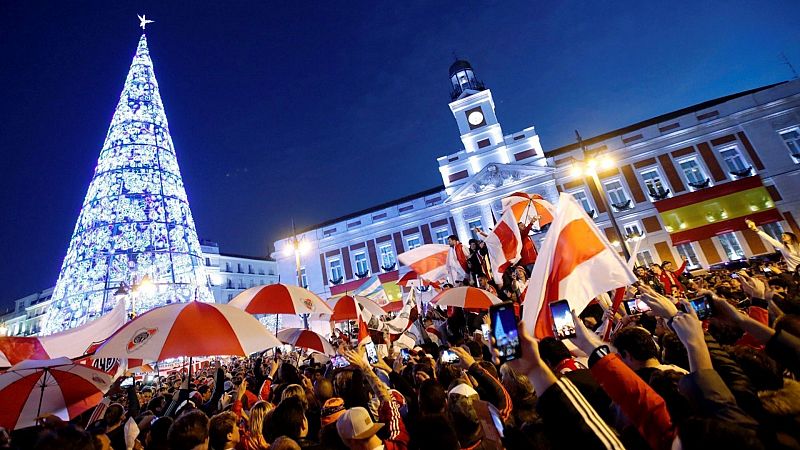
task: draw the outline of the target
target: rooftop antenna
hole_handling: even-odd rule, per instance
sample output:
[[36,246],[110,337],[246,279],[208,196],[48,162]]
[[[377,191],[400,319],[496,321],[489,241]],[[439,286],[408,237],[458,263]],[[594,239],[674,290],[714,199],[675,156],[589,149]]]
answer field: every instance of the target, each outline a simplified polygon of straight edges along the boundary
[[792,78],[795,79],[799,79],[798,74],[794,67],[784,53],[785,52],[781,52],[780,55],[782,62],[786,65],[787,65],[793,76]]

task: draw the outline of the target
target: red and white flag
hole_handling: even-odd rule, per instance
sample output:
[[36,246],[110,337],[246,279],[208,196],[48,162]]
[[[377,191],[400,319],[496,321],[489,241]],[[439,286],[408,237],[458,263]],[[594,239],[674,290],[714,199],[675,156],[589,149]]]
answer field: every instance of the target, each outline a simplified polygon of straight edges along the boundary
[[554,219],[543,242],[528,285],[522,319],[529,331],[536,339],[554,335],[552,316],[550,312],[550,303],[562,299],[567,299],[571,308],[580,313],[594,297],[604,292],[629,285],[636,281],[636,277],[578,202],[569,194],[561,193]]
[[24,360],[31,359],[39,360],[63,357],[74,359],[87,354],[93,346],[110,336],[125,324],[127,318],[125,310],[125,302],[122,298],[111,311],[104,315],[80,326],[57,333],[45,336],[19,337],[0,337],[0,367],[6,367],[14,365]]
[[534,217],[538,217],[539,227],[541,227],[552,222],[555,211],[555,207],[549,202],[543,199],[542,195],[534,194],[529,194],[521,192],[515,192],[504,198],[501,201],[503,212],[511,210],[517,223],[521,222],[526,226]]
[[508,209],[503,214],[500,220],[491,232],[486,236],[484,240],[488,253],[492,268],[491,268],[494,281],[501,287],[502,283],[503,274],[507,268],[519,261],[521,255],[522,243],[518,222],[512,210]]
[[433,281],[444,279],[447,273],[447,263],[450,246],[441,244],[426,244],[419,247],[409,250],[398,255],[398,260],[403,264],[410,267],[421,278]]

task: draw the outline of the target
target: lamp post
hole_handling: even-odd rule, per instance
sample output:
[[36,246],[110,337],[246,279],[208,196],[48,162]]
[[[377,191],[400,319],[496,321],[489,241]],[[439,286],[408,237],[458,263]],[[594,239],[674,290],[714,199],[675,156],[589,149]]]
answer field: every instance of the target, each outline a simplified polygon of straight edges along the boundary
[[618,237],[626,262],[630,260],[631,256],[626,243],[626,237],[622,232],[614,216],[611,205],[606,202],[606,193],[599,179],[598,170],[604,170],[611,169],[615,163],[609,156],[587,157],[587,149],[577,129],[575,133],[584,155],[584,160],[574,160],[575,162],[571,172],[574,177],[590,177],[595,188],[599,193],[599,200],[603,207],[607,211],[612,226]]
[[153,293],[157,287],[149,275],[146,275],[140,279],[138,283],[135,283],[131,286],[124,282],[120,283],[119,287],[115,293],[115,298],[128,297],[131,301],[131,305],[130,320],[137,316],[135,308],[136,296],[138,293],[149,294]]
[[[297,286],[305,288],[302,281],[301,264],[301,256],[310,249],[310,243],[303,238],[298,239],[295,228],[294,222],[292,219],[292,236],[284,250],[284,255],[287,256],[294,254],[295,258],[296,274]],[[304,329],[309,330],[309,325],[308,321],[309,317],[308,313],[304,314],[301,314],[304,324]]]

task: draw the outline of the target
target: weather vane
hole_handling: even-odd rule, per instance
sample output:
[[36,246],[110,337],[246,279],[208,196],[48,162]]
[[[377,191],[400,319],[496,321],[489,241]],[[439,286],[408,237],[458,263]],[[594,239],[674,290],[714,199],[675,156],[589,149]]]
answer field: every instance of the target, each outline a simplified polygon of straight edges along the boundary
[[152,20],[146,19],[146,15],[144,14],[142,15],[137,15],[140,21],[140,25],[139,25],[144,31],[147,24],[154,23],[154,21]]

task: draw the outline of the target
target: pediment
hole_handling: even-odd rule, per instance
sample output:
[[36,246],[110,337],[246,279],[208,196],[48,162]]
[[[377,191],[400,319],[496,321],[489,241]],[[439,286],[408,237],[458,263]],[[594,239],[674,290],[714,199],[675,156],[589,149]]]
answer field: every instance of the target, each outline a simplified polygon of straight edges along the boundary
[[534,166],[530,165],[508,164],[491,163],[484,167],[481,171],[474,175],[463,185],[458,187],[445,201],[445,203],[450,203],[461,200],[465,198],[495,190],[508,188],[525,182],[537,177],[544,176],[553,176],[555,169],[551,167]]

